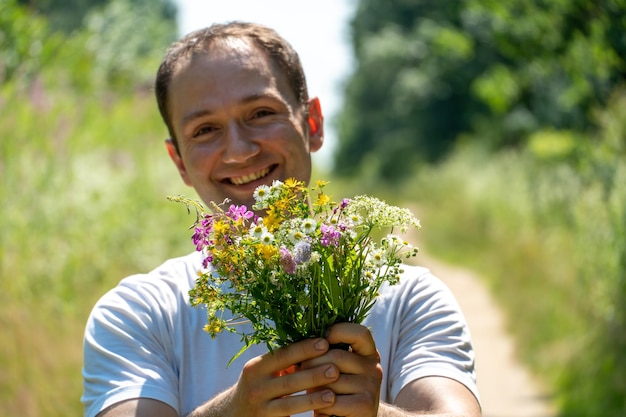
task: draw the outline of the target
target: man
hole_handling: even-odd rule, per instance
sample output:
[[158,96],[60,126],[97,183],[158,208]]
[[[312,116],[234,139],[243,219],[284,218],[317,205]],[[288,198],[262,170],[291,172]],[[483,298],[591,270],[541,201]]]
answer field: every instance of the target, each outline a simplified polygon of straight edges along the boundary
[[[250,348],[228,368],[225,364],[242,345],[237,334],[220,334],[214,339],[201,331],[206,318],[205,311],[189,306],[188,294],[201,267],[200,253],[168,261],[151,273],[127,278],[100,300],[90,316],[85,335],[84,400],[86,416],[116,417],[233,416],[285,416],[301,413],[361,417],[430,415],[479,416],[472,349],[466,324],[451,293],[424,268],[408,267],[399,285],[385,288],[363,326],[346,322],[333,326],[325,337],[302,341],[268,353],[263,345]],[[309,99],[304,75],[295,50],[273,31],[260,25],[235,23],[210,27],[190,34],[171,47],[159,69],[156,82],[157,101],[171,138],[166,147],[184,182],[195,189],[205,202],[229,200],[252,207],[254,188],[291,177],[308,182],[311,174],[311,153],[319,150],[323,142],[323,119],[318,98]],[[351,350],[329,349],[330,344],[347,343]]]

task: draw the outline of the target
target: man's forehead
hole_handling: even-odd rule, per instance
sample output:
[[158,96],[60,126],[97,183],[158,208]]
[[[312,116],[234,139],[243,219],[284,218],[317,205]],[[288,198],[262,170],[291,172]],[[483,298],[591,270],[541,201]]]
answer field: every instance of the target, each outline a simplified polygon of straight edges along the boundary
[[176,70],[189,66],[197,59],[222,59],[226,58],[234,60],[256,60],[260,59],[265,60],[269,59],[268,55],[249,38],[229,36],[210,40],[190,50],[184,59],[179,60]]

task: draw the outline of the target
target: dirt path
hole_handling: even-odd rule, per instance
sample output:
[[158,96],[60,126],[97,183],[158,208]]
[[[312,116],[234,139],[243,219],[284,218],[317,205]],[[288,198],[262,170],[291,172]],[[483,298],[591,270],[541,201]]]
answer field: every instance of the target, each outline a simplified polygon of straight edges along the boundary
[[444,264],[421,252],[418,256],[419,264],[427,267],[448,285],[458,300],[470,327],[476,353],[478,383],[483,409],[483,417],[555,417],[556,413],[547,393],[516,358],[513,340],[506,332],[502,313],[493,300],[487,287],[470,271]]

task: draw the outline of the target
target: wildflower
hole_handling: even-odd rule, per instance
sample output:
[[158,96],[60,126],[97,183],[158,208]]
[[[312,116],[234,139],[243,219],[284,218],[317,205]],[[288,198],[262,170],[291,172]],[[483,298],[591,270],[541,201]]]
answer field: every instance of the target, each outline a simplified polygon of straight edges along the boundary
[[373,282],[375,278],[375,276],[371,270],[365,270],[363,274],[364,277],[366,282]]
[[385,253],[381,250],[379,249],[374,251],[374,252],[370,254],[370,259],[373,263],[374,265],[378,267],[383,266],[384,263],[386,258],[385,257]]
[[280,249],[280,263],[285,272],[292,275],[295,273],[296,267],[296,262],[293,256],[289,250],[283,246]]
[[253,217],[253,212],[247,210],[247,208],[245,205],[239,206],[231,205],[228,210],[227,215],[232,219],[236,221],[242,219],[249,219]]
[[325,206],[325,205],[329,204],[331,200],[329,196],[325,194],[321,193],[320,193],[316,201],[315,205],[319,207]]
[[265,185],[260,185],[262,186],[257,187],[253,194],[253,196],[256,202],[262,204],[269,198],[271,194],[271,190],[269,186]]
[[264,244],[259,244],[257,247],[257,255],[261,257],[265,262],[269,262],[277,252],[277,248],[272,245]]
[[349,222],[350,220],[351,225],[356,226],[360,225],[363,221],[362,217],[357,213],[352,213],[349,217]]
[[321,257],[320,253],[317,251],[312,251],[311,254],[310,262],[312,263],[316,263],[320,261]]
[[295,229],[291,229],[288,234],[288,237],[291,242],[295,245],[302,241],[305,237],[305,235],[301,230]]
[[339,244],[339,240],[342,234],[333,226],[324,224],[321,224],[320,228],[321,236],[320,243],[324,246],[336,246]]
[[274,237],[272,233],[268,232],[263,232],[260,238],[261,242],[262,242],[267,245],[273,242],[274,241]]
[[301,227],[303,232],[308,235],[312,235],[315,232],[317,224],[315,220],[311,218],[308,218],[303,220]]
[[295,246],[293,252],[294,259],[297,264],[302,264],[308,262],[311,258],[312,253],[311,252],[311,245],[307,242],[303,241],[299,241]]
[[283,187],[283,183],[282,182],[278,180],[274,180],[270,188],[272,198],[276,198],[278,194]]
[[255,239],[261,240],[262,236],[266,233],[268,233],[268,229],[264,227],[262,221],[261,223],[255,224],[252,225],[249,230],[249,235]]

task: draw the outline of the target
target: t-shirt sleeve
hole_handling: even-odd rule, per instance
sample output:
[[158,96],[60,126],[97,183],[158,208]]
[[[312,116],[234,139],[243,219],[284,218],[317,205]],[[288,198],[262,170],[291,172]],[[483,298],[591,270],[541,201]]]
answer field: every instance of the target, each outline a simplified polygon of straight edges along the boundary
[[468,327],[465,319],[455,298],[445,284],[428,272],[421,275],[402,295],[398,340],[391,371],[392,376],[390,390],[391,398],[395,399],[401,389],[414,380],[429,376],[439,376],[453,379],[463,384],[479,399],[474,366],[474,354]]
[[171,336],[172,319],[164,313],[163,307],[172,301],[168,297],[168,292],[158,288],[159,281],[141,276],[126,278],[114,289],[103,296],[93,309],[86,326],[84,342],[84,365],[83,370],[84,390],[82,399],[85,410],[85,417],[93,417],[106,408],[121,401],[136,398],[148,398],[160,400],[178,411],[178,382],[176,366],[173,353],[168,347],[173,344],[166,342]]

